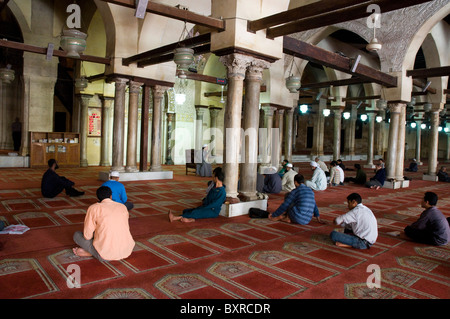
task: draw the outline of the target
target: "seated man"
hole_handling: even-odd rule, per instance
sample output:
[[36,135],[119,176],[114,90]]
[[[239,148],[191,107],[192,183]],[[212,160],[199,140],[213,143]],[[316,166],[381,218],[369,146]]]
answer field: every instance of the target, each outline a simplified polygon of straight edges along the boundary
[[123,204],[128,208],[126,209],[131,210],[134,206],[135,205],[131,202],[126,201],[128,200],[126,192],[125,187],[122,183],[119,182],[119,179],[120,175],[118,171],[112,171],[110,174],[110,180],[103,183],[101,186],[106,186],[110,188],[112,192],[112,200],[119,203]]
[[378,190],[379,189],[382,187],[383,187],[386,177],[386,172],[384,168],[383,169],[379,163],[377,164],[376,165],[375,172],[375,176],[369,179],[371,180],[367,181],[365,185],[370,188],[372,189],[374,188]]
[[442,166],[440,170],[439,170],[437,174],[438,178],[438,181],[443,182],[450,182],[450,178],[447,172],[446,171],[446,167],[444,166]]
[[56,171],[59,167],[55,159],[49,159],[48,162],[48,170],[44,174],[42,178],[41,185],[41,192],[43,196],[47,198],[51,198],[55,197],[59,194],[64,190],[68,196],[73,197],[83,195],[85,194],[72,187],[76,184],[63,176],[59,176]]
[[426,209],[422,213],[417,221],[408,226],[404,229],[405,235],[418,242],[430,245],[446,245],[450,240],[450,231],[449,222],[440,210],[436,206],[438,199],[437,194],[430,192],[426,192],[420,206]]
[[212,166],[208,161],[209,154],[208,149],[208,145],[206,144],[202,146],[202,159],[201,163],[196,164],[196,173],[198,176],[207,177],[211,177],[212,175]]
[[325,173],[326,176],[329,176],[330,175],[329,170],[326,164],[322,160],[321,161],[319,157],[317,157],[316,156],[315,161],[318,165]]
[[184,209],[180,216],[176,216],[169,210],[169,218],[170,222],[179,220],[182,222],[195,222],[196,219],[211,218],[217,217],[220,213],[222,205],[226,198],[226,193],[225,188],[223,184],[224,178],[224,173],[221,171],[219,171],[214,175],[213,180],[215,184],[215,188],[211,189],[208,193],[206,197],[203,201],[201,206],[194,208]]
[[294,181],[296,188],[287,195],[284,201],[275,212],[269,214],[269,219],[275,221],[279,220],[290,223],[295,223],[305,225],[311,221],[313,215],[316,217],[318,222],[323,223],[320,218],[319,211],[315,201],[314,191],[304,184],[304,177],[300,174],[294,175]]
[[416,159],[413,159],[408,168],[406,168],[406,171],[415,172],[419,171],[418,170],[418,165]]
[[282,163],[282,167],[279,172],[278,170],[278,175],[282,178],[286,172],[287,170],[287,164],[289,164],[289,161],[286,159],[284,159]]
[[329,181],[330,186],[339,186],[341,178],[340,178],[342,169],[341,171],[338,166],[337,161],[331,161],[330,166],[330,183]]
[[345,180],[347,182],[353,182],[356,184],[364,185],[366,182],[367,178],[366,174],[363,169],[362,169],[360,164],[355,163],[354,166],[356,170],[356,177],[346,177]]
[[312,171],[313,169],[313,174],[311,180],[307,180],[304,184],[314,190],[325,190],[327,187],[327,178],[324,172],[318,165],[315,161],[311,161],[310,164]]
[[294,178],[297,174],[297,172],[293,169],[293,165],[290,163],[289,162],[286,166],[286,171],[282,179],[282,190],[285,191],[289,192],[296,188],[294,181]]
[[100,186],[97,190],[96,194],[99,202],[92,205],[88,208],[85,219],[83,232],[77,231],[73,236],[74,242],[80,246],[73,249],[74,254],[78,256],[92,256],[101,261],[108,260],[120,260],[128,257],[132,253],[135,243],[130,232],[129,223],[129,215],[125,206],[112,200],[112,192],[110,188],[105,186]]
[[270,167],[265,169],[264,174],[264,182],[263,193],[272,193],[276,194],[280,193],[282,189],[282,185],[281,178],[277,173],[277,169],[274,167]]
[[362,204],[362,200],[360,195],[356,193],[352,193],[347,197],[347,201],[349,212],[334,219],[334,223],[337,225],[343,224],[345,228],[344,233],[336,231],[332,231],[330,235],[331,240],[338,246],[343,247],[352,247],[358,249],[367,249],[376,242],[378,236],[377,221],[374,215],[370,209]]

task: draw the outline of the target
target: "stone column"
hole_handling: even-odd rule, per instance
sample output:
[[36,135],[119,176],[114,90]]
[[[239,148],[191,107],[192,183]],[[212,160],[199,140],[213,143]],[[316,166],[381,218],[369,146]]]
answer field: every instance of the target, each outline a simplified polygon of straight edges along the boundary
[[210,148],[211,150],[211,156],[216,156],[217,152],[216,147],[217,149],[217,141],[218,133],[217,135],[218,130],[217,119],[219,112],[223,109],[216,107],[209,107],[211,123],[210,125],[211,129],[211,144],[212,144]]
[[203,117],[205,113],[208,108],[207,106],[199,105],[195,105],[196,114],[195,131],[195,149],[198,150],[202,150],[203,142]]
[[395,180],[396,174],[396,167],[398,143],[398,130],[399,120],[401,113],[401,108],[406,105],[398,103],[388,103],[388,107],[390,111],[389,138],[388,136],[388,149],[386,163],[386,180]]
[[245,83],[245,106],[243,120],[243,126],[244,132],[243,141],[244,145],[243,154],[243,162],[241,166],[240,179],[240,191],[245,201],[257,200],[256,190],[258,151],[259,117],[260,88],[262,79],[262,71],[269,66],[267,62],[256,60],[247,68]]
[[152,129],[151,152],[151,156],[150,171],[155,172],[162,171],[161,164],[161,124],[162,104],[163,96],[167,88],[160,86],[156,86],[152,88],[153,90],[153,114]]
[[368,135],[367,156],[367,162],[365,166],[364,164],[364,168],[375,168],[375,165],[373,164],[374,158],[374,145],[375,121],[376,113],[368,113],[368,122],[369,126],[368,131]]
[[115,86],[114,108],[113,129],[113,139],[112,146],[113,144],[112,155],[112,165],[111,170],[124,171],[124,129],[125,107],[125,92],[128,80],[124,78],[114,78]]
[[376,118],[377,115],[382,117],[382,121],[378,123],[378,122],[375,124],[376,128],[375,134],[376,136],[376,154],[377,154],[385,160],[387,159],[385,158],[384,157],[384,141],[385,121],[384,123],[385,116],[385,112],[384,110],[382,111],[378,111],[378,114],[374,114]]
[[446,133],[446,153],[445,158],[446,162],[450,162],[450,133]]
[[333,142],[333,160],[336,160],[340,158],[341,133],[341,121],[342,111],[344,110],[345,106],[335,106],[334,108],[333,106],[334,120]]
[[400,114],[398,120],[398,141],[397,152],[396,169],[396,173],[395,177],[396,181],[403,181],[404,172],[405,150],[405,138],[406,130],[405,126],[406,116],[406,104],[402,105]]
[[344,154],[349,156],[348,160],[349,159],[351,160],[355,154],[355,134],[357,115],[357,105],[352,105],[351,108],[350,117],[346,122],[346,138],[345,149]]
[[173,121],[175,113],[167,113],[167,144],[166,161],[165,165],[173,165],[174,163],[171,156],[173,143],[172,142]]
[[427,175],[431,177],[435,177],[437,172],[438,158],[438,145],[439,133],[438,129],[439,125],[439,113],[441,109],[441,104],[433,104],[432,108],[430,112],[430,119],[431,125],[429,141],[428,164],[428,170]]
[[314,127],[313,146],[310,154],[313,159],[316,157],[324,155],[323,150],[324,127],[325,117],[323,111],[326,107],[326,99],[320,99],[318,104],[313,105],[313,110],[315,111],[314,120]]
[[259,140],[261,159],[261,165],[260,169],[263,170],[268,167],[272,166],[272,150],[273,116],[276,109],[277,108],[269,106],[263,106],[262,109],[264,117],[263,125],[262,130],[260,130]]
[[89,102],[93,95],[87,94],[78,94],[79,100],[81,105],[80,120],[80,167],[88,167],[87,154],[87,147],[88,125],[88,110]]
[[128,119],[127,144],[126,159],[126,163],[125,172],[138,172],[137,163],[137,148],[138,108],[138,103],[140,88],[143,84],[135,81],[130,81],[129,86],[129,104]]
[[101,147],[100,166],[110,166],[109,157],[110,142],[109,139],[110,123],[110,119],[111,107],[113,102],[113,98],[100,95],[100,99],[102,104],[102,124]]
[[421,132],[422,128],[421,127],[422,122],[421,120],[417,120],[415,121],[416,125],[416,138],[415,157],[418,165],[422,165],[423,164],[421,161]]
[[141,132],[140,153],[139,170],[142,172],[147,171],[148,167],[148,148],[149,126],[149,117],[150,101],[151,89],[149,85],[144,85],[143,92],[142,100],[141,121]]
[[[292,155],[293,133],[294,135],[293,128],[294,109],[293,107],[290,109],[286,110],[285,116],[284,145],[284,158],[288,160],[290,162],[292,162]],[[323,143],[322,144],[322,153],[323,151]],[[323,125],[322,127],[322,133],[323,131]],[[322,141],[323,142],[323,138]]]
[[227,201],[231,203],[239,202],[238,195],[239,161],[238,163],[240,141],[241,125],[242,98],[243,94],[243,81],[245,77],[246,68],[250,63],[252,59],[244,55],[235,53],[219,57],[220,61],[226,66],[228,82],[227,98],[224,117],[224,150],[225,150],[223,167],[224,171],[227,196]]
[[284,109],[278,109],[276,112],[276,127],[278,131],[278,139],[274,141],[273,146],[272,144],[273,149],[273,153],[274,159],[272,162],[275,167],[276,167],[280,166],[281,160],[282,151],[283,139],[283,127]]

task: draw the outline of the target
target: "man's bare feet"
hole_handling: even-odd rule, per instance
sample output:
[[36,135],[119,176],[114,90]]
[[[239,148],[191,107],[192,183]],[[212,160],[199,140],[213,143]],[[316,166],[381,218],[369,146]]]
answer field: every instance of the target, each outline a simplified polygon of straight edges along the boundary
[[338,242],[336,242],[335,245],[341,247],[350,248],[353,246],[348,245]]
[[83,257],[88,257],[93,256],[88,252],[83,249],[84,248],[79,247],[75,247],[74,249],[73,247],[73,252],[76,256]]
[[182,222],[186,223],[195,222],[195,219],[193,218],[189,218],[181,217],[180,221],[181,219],[181,223]]

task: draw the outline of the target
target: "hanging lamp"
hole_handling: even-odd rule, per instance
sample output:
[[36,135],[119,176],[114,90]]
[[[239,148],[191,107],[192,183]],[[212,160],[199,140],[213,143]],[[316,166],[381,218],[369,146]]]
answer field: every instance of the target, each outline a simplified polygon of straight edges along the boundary
[[[186,71],[188,71],[189,67],[194,61],[194,51],[192,48],[188,48],[181,45],[174,50],[174,61],[177,66],[177,76],[182,79],[186,79]],[[185,20],[184,27],[179,39],[179,43],[183,38],[190,36],[186,26],[187,24]]]
[[293,55],[293,57],[289,73],[291,75],[285,79],[285,84],[290,93],[297,93],[301,85],[300,77],[292,75],[292,69],[295,62],[295,58]]
[[8,84],[12,83],[13,80],[14,82],[15,76],[15,71],[12,69],[10,64],[9,64],[4,68],[0,68],[0,79],[3,83]]
[[376,26],[380,17],[380,14],[374,14],[373,17],[373,37],[369,44],[367,44],[366,49],[371,52],[375,52],[381,49],[382,48],[382,44],[380,43],[376,37]]

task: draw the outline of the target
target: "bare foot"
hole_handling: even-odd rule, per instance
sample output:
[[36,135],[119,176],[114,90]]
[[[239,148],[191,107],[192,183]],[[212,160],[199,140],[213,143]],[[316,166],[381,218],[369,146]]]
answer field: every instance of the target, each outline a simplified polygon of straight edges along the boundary
[[377,185],[376,190],[379,190],[380,188],[380,186],[378,186]]
[[352,247],[352,246],[341,243],[340,242],[336,242],[335,244],[336,246],[349,248]]
[[181,222],[182,222],[186,223],[195,222],[195,219],[193,218],[187,218],[181,217]]
[[75,247],[74,249],[73,247],[73,253],[77,256],[84,257],[88,257],[93,256],[90,253],[79,247]]

